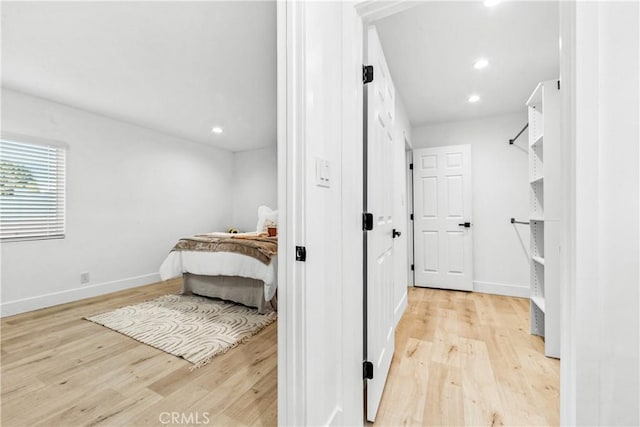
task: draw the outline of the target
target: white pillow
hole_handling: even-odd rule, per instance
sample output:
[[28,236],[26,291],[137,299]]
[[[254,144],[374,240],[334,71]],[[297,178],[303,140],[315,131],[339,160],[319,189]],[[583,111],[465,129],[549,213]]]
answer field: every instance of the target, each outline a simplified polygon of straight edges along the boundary
[[266,206],[260,206],[258,209],[258,220],[256,230],[258,233],[267,231],[267,227],[277,227],[278,221],[278,211],[270,208]]

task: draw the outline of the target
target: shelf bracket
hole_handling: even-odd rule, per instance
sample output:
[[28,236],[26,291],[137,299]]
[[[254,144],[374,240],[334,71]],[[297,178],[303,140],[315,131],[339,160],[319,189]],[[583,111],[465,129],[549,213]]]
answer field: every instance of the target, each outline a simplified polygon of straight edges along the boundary
[[524,131],[528,128],[529,124],[530,123],[526,123],[525,125],[520,131],[514,138],[509,140],[509,144],[512,145],[513,145],[516,140],[521,136]]

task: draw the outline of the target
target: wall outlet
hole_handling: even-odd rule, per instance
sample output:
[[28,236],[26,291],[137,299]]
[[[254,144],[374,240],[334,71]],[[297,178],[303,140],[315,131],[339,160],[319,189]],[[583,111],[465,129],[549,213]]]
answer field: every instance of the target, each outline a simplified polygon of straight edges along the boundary
[[90,277],[89,272],[83,272],[81,273],[80,274],[80,284],[86,284],[90,283]]

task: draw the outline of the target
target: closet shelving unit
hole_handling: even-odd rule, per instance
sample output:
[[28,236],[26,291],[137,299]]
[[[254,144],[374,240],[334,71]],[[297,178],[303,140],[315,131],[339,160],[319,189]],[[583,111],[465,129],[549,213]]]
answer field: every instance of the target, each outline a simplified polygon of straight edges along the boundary
[[530,193],[530,245],[531,261],[530,274],[531,286],[530,309],[531,333],[545,338],[545,355],[558,358],[560,354],[560,271],[559,264],[560,256],[559,235],[561,174],[560,173],[560,139],[561,135],[559,81],[554,80],[542,82],[538,85],[527,102],[529,123],[529,171]]

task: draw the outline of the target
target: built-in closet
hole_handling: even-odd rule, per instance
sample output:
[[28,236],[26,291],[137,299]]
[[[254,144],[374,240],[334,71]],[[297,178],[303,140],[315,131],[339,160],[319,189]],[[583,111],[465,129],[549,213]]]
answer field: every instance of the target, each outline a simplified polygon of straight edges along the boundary
[[531,290],[530,303],[530,325],[532,334],[545,337],[545,356],[560,358],[560,243],[561,181],[561,166],[560,83],[557,79],[540,83],[535,89],[527,102],[529,126],[529,149],[530,215],[530,286]]

